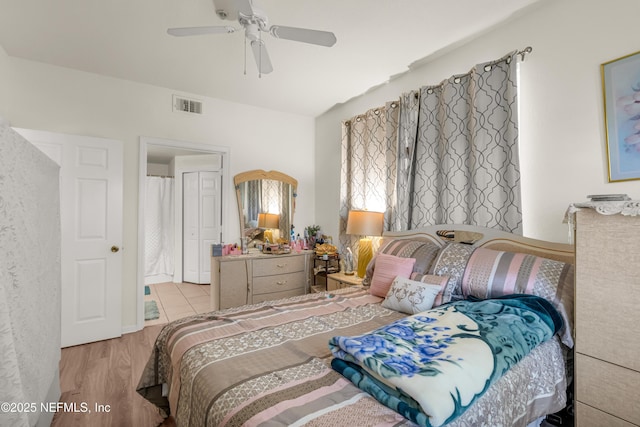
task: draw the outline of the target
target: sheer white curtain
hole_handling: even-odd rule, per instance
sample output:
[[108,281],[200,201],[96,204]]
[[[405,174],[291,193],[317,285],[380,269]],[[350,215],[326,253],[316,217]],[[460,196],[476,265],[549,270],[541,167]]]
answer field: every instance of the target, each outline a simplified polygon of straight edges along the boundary
[[149,176],[146,180],[145,221],[145,283],[153,283],[157,281],[168,281],[173,280],[174,268],[174,179],[169,177],[157,177]]

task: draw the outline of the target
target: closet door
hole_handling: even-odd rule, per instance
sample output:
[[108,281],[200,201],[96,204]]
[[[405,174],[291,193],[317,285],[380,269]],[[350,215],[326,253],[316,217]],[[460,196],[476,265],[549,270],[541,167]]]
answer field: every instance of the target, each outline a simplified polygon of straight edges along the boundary
[[183,174],[183,276],[183,282],[199,283],[199,202],[198,190],[199,172],[189,172]]
[[221,175],[216,172],[199,172],[199,262],[198,271],[199,279],[198,283],[210,283],[211,277],[211,253],[210,248],[213,243],[218,243],[221,235]]
[[185,172],[183,176],[183,234],[184,238],[183,247],[183,281],[201,284],[209,284],[211,279],[210,265],[210,248],[212,243],[219,242],[221,230],[221,175],[217,172]]

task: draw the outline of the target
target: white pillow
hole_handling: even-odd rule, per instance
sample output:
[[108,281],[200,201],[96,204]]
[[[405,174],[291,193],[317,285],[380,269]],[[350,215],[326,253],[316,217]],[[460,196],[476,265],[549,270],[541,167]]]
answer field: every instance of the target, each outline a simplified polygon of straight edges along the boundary
[[441,286],[428,284],[421,282],[398,276],[393,281],[385,299],[382,304],[383,307],[409,314],[414,314],[428,310],[432,308],[436,297],[441,290]]

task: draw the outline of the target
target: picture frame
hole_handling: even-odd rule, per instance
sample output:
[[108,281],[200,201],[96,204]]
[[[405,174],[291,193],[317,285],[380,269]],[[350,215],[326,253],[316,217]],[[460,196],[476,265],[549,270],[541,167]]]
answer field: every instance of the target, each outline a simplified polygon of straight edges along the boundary
[[640,51],[601,64],[601,70],[604,105],[604,111],[609,182],[636,180],[640,179]]

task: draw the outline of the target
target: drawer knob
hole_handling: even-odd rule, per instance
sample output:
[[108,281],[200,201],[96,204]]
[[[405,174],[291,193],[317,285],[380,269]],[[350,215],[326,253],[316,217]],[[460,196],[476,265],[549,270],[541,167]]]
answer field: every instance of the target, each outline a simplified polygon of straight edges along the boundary
[[278,268],[285,268],[287,264],[285,263],[283,264],[276,264]]
[[286,281],[277,281],[276,284],[282,286],[280,285],[284,285],[288,282]]

